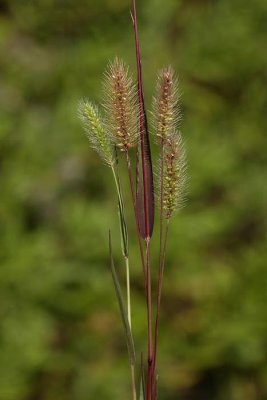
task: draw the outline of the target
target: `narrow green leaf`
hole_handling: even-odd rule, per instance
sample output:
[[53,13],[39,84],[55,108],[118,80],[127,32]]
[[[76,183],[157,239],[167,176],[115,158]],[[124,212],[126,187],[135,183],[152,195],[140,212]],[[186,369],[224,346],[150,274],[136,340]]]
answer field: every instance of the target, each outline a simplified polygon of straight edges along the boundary
[[128,232],[125,218],[124,205],[121,188],[120,181],[118,177],[118,189],[119,187],[118,194],[118,208],[119,214],[120,226],[121,238],[122,250],[124,257],[128,258],[129,254],[128,246]]
[[126,309],[123,297],[121,288],[118,277],[116,271],[113,258],[112,249],[112,248],[111,234],[109,230],[109,246],[110,266],[113,280],[117,297],[118,302],[122,320],[125,332],[127,346],[130,364],[135,366],[135,352],[134,343],[130,326],[128,320]]
[[154,387],[155,385],[154,390],[154,394],[155,400],[158,400],[158,375],[156,375],[155,378]]
[[121,241],[122,252],[124,257],[128,259],[129,253],[129,248],[128,233],[126,221],[125,216],[124,205],[121,187],[119,176],[117,170],[117,169],[112,168],[112,170],[114,178],[117,191],[118,201],[118,210],[120,227]]
[[145,376],[144,367],[143,358],[143,354],[141,354],[141,368],[140,385],[140,391],[139,400],[145,400]]
[[141,377],[140,382],[140,393],[139,400],[145,400],[144,391],[142,379]]

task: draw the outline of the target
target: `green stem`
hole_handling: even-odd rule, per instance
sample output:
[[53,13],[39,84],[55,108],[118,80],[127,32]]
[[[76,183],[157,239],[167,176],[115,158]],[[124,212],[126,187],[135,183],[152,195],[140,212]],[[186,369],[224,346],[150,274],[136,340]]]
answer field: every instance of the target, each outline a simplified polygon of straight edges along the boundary
[[133,400],[137,400],[136,386],[135,383],[135,369],[134,365],[131,365],[131,373],[132,389],[132,394]]
[[158,340],[159,320],[160,314],[161,296],[162,292],[162,288],[164,271],[165,264],[166,250],[168,236],[169,230],[169,218],[166,223],[164,242],[163,244],[162,253],[159,269],[158,287],[157,294],[156,316],[154,340],[154,347],[153,368],[153,379],[155,379],[156,365],[157,360]]
[[131,328],[131,303],[130,286],[130,279],[129,262],[129,258],[125,256],[126,275],[127,291],[127,312],[128,320],[130,328]]
[[120,227],[121,235],[122,249],[123,255],[124,257],[128,257],[128,232],[127,228],[125,215],[123,198],[122,195],[120,183],[118,174],[114,167],[111,167],[112,169],[113,174],[117,191],[118,199],[119,213]]
[[134,187],[132,174],[131,167],[131,163],[128,151],[126,153],[126,159],[128,174],[130,186],[132,201],[134,212],[136,230],[139,246],[141,260],[143,271],[144,281],[144,285],[146,291],[146,267],[145,262],[143,249],[140,234],[139,235],[138,218],[137,213],[136,202],[134,192]]
[[123,202],[122,204],[121,192],[119,184],[118,179],[114,166],[111,167],[115,183],[118,197],[120,203],[122,206]]
[[[131,302],[130,287],[130,275],[129,262],[129,258],[127,257],[125,257],[126,274],[127,290],[127,313],[130,329],[132,329],[131,306]],[[131,376],[132,392],[132,396],[133,400],[136,400],[137,398],[136,392],[135,375],[135,366],[131,364],[130,366],[131,368]]]
[[[126,270],[126,275],[127,297],[127,314],[130,330],[132,329],[131,316],[131,307],[130,284],[130,270],[129,266],[128,247],[128,243],[127,234],[124,235],[124,232],[121,232],[123,245],[123,253],[125,262]],[[125,219],[124,211],[124,207],[121,190],[119,181],[114,167],[111,167],[117,191],[118,198],[120,211],[120,221],[121,229],[124,229]],[[132,395],[132,399],[135,400],[137,399],[136,391],[135,374],[135,365],[130,362],[131,374]],[[126,229],[127,232],[127,228]]]

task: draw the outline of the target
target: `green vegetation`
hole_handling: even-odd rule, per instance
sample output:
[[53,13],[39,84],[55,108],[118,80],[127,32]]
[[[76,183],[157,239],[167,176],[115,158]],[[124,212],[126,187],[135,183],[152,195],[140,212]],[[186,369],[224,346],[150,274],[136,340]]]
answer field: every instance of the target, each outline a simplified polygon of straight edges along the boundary
[[[0,400],[118,400],[130,398],[130,384],[128,376],[127,353],[109,268],[107,225],[118,239],[113,245],[114,257],[123,280],[125,271],[121,256],[117,211],[111,171],[101,164],[97,155],[91,151],[76,112],[79,99],[86,96],[99,102],[101,94],[98,89],[106,63],[116,55],[123,57],[134,71],[134,45],[128,0],[39,0],[33,1],[3,0],[0,5],[0,344]],[[150,103],[157,71],[169,63],[179,72],[183,115],[182,130],[187,149],[189,178],[187,207],[173,220],[167,254],[159,342],[160,388],[161,400],[267,400],[267,234],[267,192],[266,177],[267,155],[267,103],[266,0],[243,1],[239,0],[147,0],[139,3],[139,23],[146,97]],[[142,270],[137,256],[131,260],[131,274],[133,278],[133,327],[138,346],[145,346],[145,310],[143,305]],[[138,243],[131,243],[130,253],[138,255]],[[131,236],[135,228],[133,223],[129,228]]]

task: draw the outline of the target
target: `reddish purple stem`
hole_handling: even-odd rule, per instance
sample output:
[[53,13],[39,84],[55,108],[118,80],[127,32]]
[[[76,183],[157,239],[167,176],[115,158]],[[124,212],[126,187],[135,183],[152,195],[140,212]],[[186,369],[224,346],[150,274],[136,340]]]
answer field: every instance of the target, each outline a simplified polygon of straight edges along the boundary
[[148,362],[146,400],[152,400],[153,390],[153,348],[152,325],[152,307],[151,284],[151,273],[150,250],[150,239],[152,235],[154,222],[154,201],[153,180],[153,176],[151,156],[149,139],[147,125],[147,120],[145,111],[142,78],[142,74],[139,42],[136,11],[136,2],[133,0],[133,12],[132,16],[135,36],[136,60],[137,68],[138,96],[139,108],[139,128],[141,148],[142,172],[142,183],[139,178],[139,162],[137,166],[137,198],[136,200],[139,224],[140,235],[146,242],[146,254],[147,258],[146,269],[147,274],[146,278],[147,288],[146,294],[147,306],[148,332]]

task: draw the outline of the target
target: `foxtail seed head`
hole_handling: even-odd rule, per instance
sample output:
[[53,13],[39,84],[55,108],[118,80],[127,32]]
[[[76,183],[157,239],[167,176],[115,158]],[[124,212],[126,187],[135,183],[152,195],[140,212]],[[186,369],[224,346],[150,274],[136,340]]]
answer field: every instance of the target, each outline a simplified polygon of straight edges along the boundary
[[109,166],[113,166],[115,161],[113,151],[112,145],[108,136],[106,132],[105,126],[97,106],[90,102],[86,100],[81,101],[78,108],[79,116],[83,124],[85,132],[93,148],[98,152],[101,157]]
[[179,120],[178,93],[178,85],[177,80],[174,76],[174,72],[171,67],[167,67],[160,72],[156,89],[156,93],[153,102],[153,109],[154,129],[158,140],[165,142],[171,134],[175,128]]
[[105,74],[104,89],[104,106],[106,111],[108,131],[112,141],[121,151],[126,151],[135,145],[138,137],[137,126],[137,118],[136,95],[132,79],[126,66],[123,61],[116,58],[113,62],[109,64],[108,68]]
[[163,208],[164,214],[167,219],[170,219],[174,212],[178,210],[183,205],[185,180],[186,164],[185,149],[182,140],[181,134],[174,132],[168,138],[165,145],[164,149],[163,158],[164,156],[163,165]]

